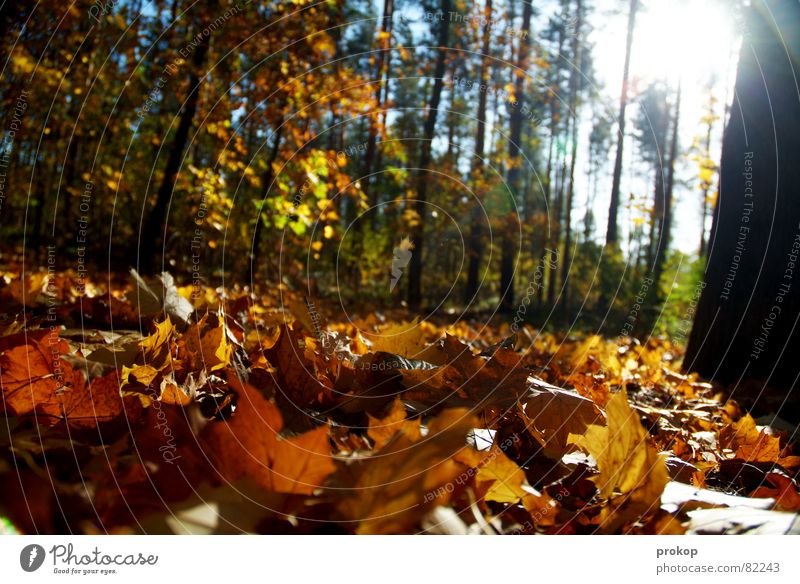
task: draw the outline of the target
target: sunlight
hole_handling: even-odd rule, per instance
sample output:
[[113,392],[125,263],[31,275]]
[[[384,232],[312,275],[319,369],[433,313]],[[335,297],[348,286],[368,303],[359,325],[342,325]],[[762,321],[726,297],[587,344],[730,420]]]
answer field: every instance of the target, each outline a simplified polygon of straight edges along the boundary
[[703,81],[712,73],[723,72],[737,36],[732,12],[721,3],[705,0],[652,0],[644,6],[637,20],[634,54],[641,65],[639,71],[649,71],[648,76],[665,77],[670,80],[680,78],[690,81]]

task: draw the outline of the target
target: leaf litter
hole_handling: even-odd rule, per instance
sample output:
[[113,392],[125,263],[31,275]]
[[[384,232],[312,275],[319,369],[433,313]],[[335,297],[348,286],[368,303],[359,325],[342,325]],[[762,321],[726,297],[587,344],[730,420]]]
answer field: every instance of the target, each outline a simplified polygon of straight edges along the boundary
[[325,303],[311,302],[283,286],[256,295],[248,290],[178,288],[168,274],[147,281],[133,272],[129,282],[106,290],[94,283],[80,296],[70,274],[61,274],[57,297],[26,294],[26,304],[11,285],[0,289],[0,299],[11,309],[0,325],[0,406],[9,429],[1,436],[0,485],[9,496],[0,501],[0,520],[21,533],[266,533],[648,534],[797,532],[800,496],[794,432],[758,423],[732,400],[724,401],[714,386],[679,372],[681,349],[665,340],[604,339],[597,335],[563,337],[524,326],[514,336],[503,322],[409,320],[403,312],[371,313],[345,322],[319,317]]

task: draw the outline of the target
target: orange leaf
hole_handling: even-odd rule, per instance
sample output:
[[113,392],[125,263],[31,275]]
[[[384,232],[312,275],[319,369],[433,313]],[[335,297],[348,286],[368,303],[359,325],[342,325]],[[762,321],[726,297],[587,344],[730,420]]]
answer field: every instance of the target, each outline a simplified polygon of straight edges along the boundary
[[338,507],[346,519],[359,522],[357,534],[405,533],[415,528],[419,521],[434,505],[446,502],[456,485],[455,480],[464,467],[453,459],[454,455],[465,446],[465,438],[476,422],[466,409],[447,409],[430,423],[428,436],[417,441],[404,434],[400,434],[373,457],[355,461],[337,473],[338,485],[350,491]]
[[326,477],[336,469],[332,460],[327,427],[323,426],[295,437],[285,439],[278,436],[283,426],[282,416],[276,406],[267,400],[252,386],[244,383],[239,391],[239,399],[235,414],[226,423],[210,423],[201,434],[201,439],[217,471],[227,480],[231,482],[244,477],[249,477],[268,490],[286,493],[311,494],[325,482]]
[[776,498],[776,507],[784,511],[795,512],[800,511],[800,494],[792,480],[784,475],[777,473],[770,473],[765,477],[775,488],[761,486],[751,493],[749,497],[758,498]]
[[394,403],[390,412],[385,418],[381,419],[376,418],[368,414],[369,424],[368,436],[373,440],[375,450],[383,448],[397,433],[402,433],[414,440],[418,439],[420,435],[420,424],[419,420],[407,420],[405,409],[401,400],[397,399]]
[[776,462],[781,456],[780,437],[768,435],[763,429],[759,431],[753,418],[748,413],[745,417],[725,428],[720,433],[720,444],[724,447],[735,451],[735,456],[750,462]]

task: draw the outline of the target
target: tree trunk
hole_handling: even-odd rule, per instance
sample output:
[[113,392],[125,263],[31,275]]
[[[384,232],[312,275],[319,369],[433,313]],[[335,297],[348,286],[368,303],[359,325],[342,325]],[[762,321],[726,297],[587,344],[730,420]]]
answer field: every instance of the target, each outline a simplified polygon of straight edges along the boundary
[[144,274],[152,274],[154,270],[158,251],[162,244],[162,231],[167,218],[167,210],[170,203],[180,167],[199,100],[200,81],[203,77],[206,57],[208,52],[210,35],[202,35],[193,55],[188,87],[186,96],[176,132],[168,156],[163,177],[154,206],[147,218],[141,231],[139,246],[139,270]]
[[[478,277],[480,265],[483,253],[482,244],[483,231],[482,218],[482,207],[477,189],[474,189],[476,200],[472,209],[470,219],[470,230],[468,242],[468,249],[469,257],[466,284],[464,298],[464,302],[467,306],[474,301],[479,288]],[[475,181],[479,183],[482,179],[482,172],[484,165],[487,97],[488,91],[479,91],[474,160],[472,167],[472,174]],[[483,26],[482,52],[480,70],[480,85],[488,84],[490,73],[489,57],[491,36],[491,27]],[[486,22],[490,22],[492,14],[492,0],[485,1],[484,15]]]
[[580,82],[581,49],[580,32],[582,27],[583,11],[582,0],[576,0],[576,19],[572,42],[572,50],[573,68],[570,79],[570,108],[572,131],[571,157],[567,193],[565,220],[565,242],[562,267],[562,285],[563,293],[561,305],[562,314],[566,316],[569,309],[569,273],[571,262],[572,230],[571,226],[574,191],[574,178],[577,154],[579,116],[578,111],[578,93]]
[[[362,188],[367,195],[370,208],[376,203],[375,190],[371,185],[372,180],[371,176],[376,152],[378,129],[381,117],[380,111],[383,107],[382,97],[383,77],[391,46],[391,35],[394,4],[393,0],[384,0],[383,15],[379,32],[378,49],[375,68],[375,86],[374,95],[378,110],[374,122],[370,118],[367,145],[363,165],[363,171]],[[355,225],[361,223],[357,221]]]
[[797,356],[800,351],[800,333],[796,327],[800,313],[800,273],[797,262],[800,251],[800,205],[796,204],[800,185],[800,168],[796,160],[800,147],[800,102],[797,98],[793,68],[800,45],[800,11],[796,0],[757,0],[744,21],[750,26],[742,45],[733,106],[724,137],[720,176],[722,187],[714,215],[705,286],[701,294],[684,361],[684,369],[727,384],[749,379],[782,389],[787,396],[798,380]]
[[[516,101],[512,106],[509,123],[510,135],[508,148],[509,158],[509,169],[507,175],[507,182],[510,195],[515,203],[519,203],[520,195],[522,157],[521,153],[523,108],[525,101],[525,82],[527,75],[530,42],[529,34],[532,6],[530,2],[525,2],[523,7],[521,37],[519,42],[514,94]],[[515,263],[519,249],[519,241],[515,236],[515,215],[517,219],[516,235],[519,235],[519,217],[514,212],[518,204],[514,204],[509,212],[502,219],[503,226],[501,236],[500,299],[501,310],[509,312],[514,310],[514,279]]]
[[[412,309],[419,308],[421,301],[421,285],[422,259],[424,244],[424,220],[426,212],[427,190],[429,179],[427,170],[431,160],[434,133],[443,86],[447,51],[449,24],[449,18],[441,18],[439,27],[437,55],[434,73],[434,83],[428,109],[428,113],[424,126],[417,175],[417,196],[415,208],[419,217],[419,223],[416,227],[412,239],[414,248],[410,262],[408,290],[408,304]],[[442,0],[442,14],[449,14],[451,5],[450,0]]]
[[258,276],[258,267],[257,260],[263,236],[263,229],[262,210],[275,177],[274,175],[273,164],[278,157],[283,128],[283,121],[281,120],[276,131],[273,144],[266,167],[261,178],[262,185],[258,201],[260,205],[258,208],[252,244],[248,257],[248,273],[249,281],[252,287],[255,283]]
[[679,81],[677,89],[669,156],[667,163],[667,173],[663,196],[663,220],[660,227],[653,265],[653,283],[650,289],[654,300],[653,304],[658,305],[662,300],[660,292],[660,281],[663,274],[667,252],[670,242],[673,211],[673,196],[675,165],[677,157],[681,100],[681,81]]
[[631,53],[635,23],[636,12],[638,8],[638,0],[631,0],[628,17],[626,47],[620,103],[618,118],[618,138],[612,183],[612,189],[609,210],[606,239],[606,245],[615,245],[618,240],[618,215],[620,199],[620,189],[623,154],[623,147],[625,135],[625,120],[628,97],[628,84]]

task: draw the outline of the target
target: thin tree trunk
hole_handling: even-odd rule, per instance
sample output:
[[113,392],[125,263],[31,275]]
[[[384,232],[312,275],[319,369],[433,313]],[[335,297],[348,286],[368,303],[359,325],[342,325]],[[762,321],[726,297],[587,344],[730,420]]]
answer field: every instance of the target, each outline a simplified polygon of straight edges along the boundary
[[572,131],[572,145],[565,218],[565,244],[562,267],[562,279],[563,297],[561,305],[562,313],[566,315],[569,308],[569,273],[571,262],[572,231],[571,226],[574,191],[574,178],[577,155],[578,131],[579,120],[577,99],[580,80],[581,49],[580,32],[582,27],[583,11],[582,0],[576,0],[576,22],[572,44],[573,68],[570,79],[570,103]]
[[[705,257],[706,245],[706,229],[705,225],[708,214],[708,200],[709,184],[705,183],[702,192],[701,227],[701,234],[698,254],[700,258]],[[706,135],[704,145],[704,153],[706,160],[710,159],[710,149],[713,126],[713,119],[710,111],[708,122]]]
[[679,80],[676,96],[676,101],[666,179],[664,198],[664,217],[660,232],[654,261],[653,280],[653,286],[656,302],[660,302],[660,282],[664,269],[668,247],[670,243],[673,208],[672,207],[675,167],[677,157],[681,100],[681,81]]
[[256,219],[252,244],[248,257],[248,271],[247,275],[251,284],[254,284],[258,275],[258,267],[257,258],[262,244],[263,234],[262,207],[265,203],[268,196],[270,188],[275,177],[273,166],[278,157],[283,128],[283,124],[281,120],[276,131],[272,148],[264,171],[261,178],[262,186],[258,200],[259,204],[258,213]]
[[[410,261],[408,291],[408,304],[413,309],[419,308],[421,301],[421,289],[422,257],[424,249],[424,231],[428,182],[429,184],[428,169],[431,161],[434,132],[443,88],[449,29],[449,18],[442,18],[439,25],[437,56],[434,73],[434,82],[428,109],[428,113],[424,126],[417,175],[417,196],[415,208],[419,217],[419,222],[414,231],[412,241],[414,245],[414,250]],[[449,14],[451,5],[450,0],[442,0],[442,14]]]
[[[383,15],[379,32],[378,51],[375,68],[375,86],[374,95],[378,111],[383,108],[383,78],[391,43],[391,35],[394,4],[393,0],[384,0]],[[376,151],[380,113],[377,113],[375,123],[369,120],[368,138],[363,165],[363,175],[362,188],[367,195],[369,206],[372,207],[375,203],[375,194],[371,184],[371,177]]]
[[623,147],[625,135],[625,120],[628,97],[628,85],[630,62],[636,13],[638,6],[638,0],[631,0],[630,4],[627,28],[626,48],[618,121],[618,138],[612,183],[612,189],[609,210],[606,238],[606,245],[615,245],[618,240],[618,217],[620,198],[620,190],[623,155]]
[[166,219],[167,210],[172,197],[183,155],[187,145],[189,134],[198,105],[201,81],[206,58],[208,52],[210,35],[202,35],[193,55],[187,94],[174,138],[169,153],[162,180],[155,203],[142,228],[139,249],[139,270],[145,274],[153,274],[159,247],[162,241],[162,232]]
[[[532,7],[530,1],[523,4],[521,37],[519,42],[514,94],[516,101],[512,106],[509,123],[510,135],[508,148],[509,158],[509,167],[507,175],[507,182],[511,197],[518,203],[520,194],[522,157],[521,158],[523,107],[525,100],[525,82],[527,74],[530,42],[529,35]],[[511,211],[501,220],[504,225],[501,235],[500,299],[501,311],[514,311],[514,266],[518,251],[518,242],[515,242],[514,231],[514,209],[518,205],[513,205]]]
[[[474,189],[476,199],[471,212],[468,245],[469,259],[467,273],[467,279],[464,296],[464,302],[467,306],[473,302],[478,291],[478,278],[480,265],[483,254],[483,239],[482,208],[478,190]],[[483,177],[486,125],[487,91],[479,91],[475,148],[472,169],[473,180],[480,183]],[[480,85],[488,84],[490,73],[489,55],[491,36],[491,26],[483,26],[482,53],[480,71]],[[486,22],[490,22],[492,14],[492,0],[485,0],[484,15]]]

